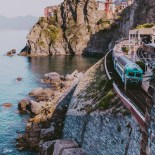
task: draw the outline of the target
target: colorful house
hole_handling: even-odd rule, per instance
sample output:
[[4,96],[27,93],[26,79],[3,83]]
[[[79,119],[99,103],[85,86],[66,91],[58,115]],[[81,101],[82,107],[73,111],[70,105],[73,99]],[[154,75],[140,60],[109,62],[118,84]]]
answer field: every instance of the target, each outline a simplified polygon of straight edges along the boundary
[[55,6],[49,6],[45,8],[44,11],[44,17],[49,18],[49,17],[53,17],[55,15],[57,7]]
[[114,18],[115,8],[116,8],[114,2],[113,4],[113,0],[106,0],[105,3],[105,13],[107,17],[107,19],[113,19]]

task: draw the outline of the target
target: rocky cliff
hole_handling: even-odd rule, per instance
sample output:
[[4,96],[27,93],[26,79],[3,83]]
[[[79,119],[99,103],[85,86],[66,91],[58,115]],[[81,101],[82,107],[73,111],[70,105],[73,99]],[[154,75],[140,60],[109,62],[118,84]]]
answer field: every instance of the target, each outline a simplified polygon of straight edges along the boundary
[[95,0],[82,0],[78,1],[72,0],[65,0],[62,4],[58,6],[55,12],[54,16],[49,19],[42,17],[38,22],[32,29],[28,35],[27,37],[28,43],[28,45],[31,49],[31,55],[46,55],[73,54],[81,54],[83,50],[83,49],[87,47],[87,44],[91,37],[91,35],[95,33],[98,28],[96,25],[97,21],[105,14],[103,12],[103,15],[98,14],[97,9],[97,4]]
[[38,23],[34,26],[30,32],[27,37],[28,42],[28,46],[31,50],[30,53],[25,50],[26,49],[22,50],[22,55],[28,55],[26,54],[35,55],[49,55],[70,54],[74,54],[78,55],[84,53],[104,53],[108,47],[112,48],[115,43],[115,41],[123,37],[128,37],[128,31],[133,28],[140,24],[150,22],[154,22],[155,18],[154,8],[155,2],[152,0],[135,0],[134,4],[130,7],[128,7],[123,11],[121,15],[117,15],[114,21],[107,20],[104,13],[97,10],[97,4],[96,0],[65,0],[61,5],[57,6],[54,16],[49,19],[43,17],[39,19]]

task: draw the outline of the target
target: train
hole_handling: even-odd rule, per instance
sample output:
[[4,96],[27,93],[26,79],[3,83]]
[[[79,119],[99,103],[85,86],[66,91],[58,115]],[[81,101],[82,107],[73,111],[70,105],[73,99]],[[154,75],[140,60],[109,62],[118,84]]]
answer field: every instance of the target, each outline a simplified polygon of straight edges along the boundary
[[127,57],[124,55],[117,55],[117,54],[113,52],[112,56],[114,67],[114,68],[120,77],[123,83],[127,85],[127,86],[130,85],[135,85],[140,86],[142,85],[143,75],[143,71],[137,64],[132,61]]

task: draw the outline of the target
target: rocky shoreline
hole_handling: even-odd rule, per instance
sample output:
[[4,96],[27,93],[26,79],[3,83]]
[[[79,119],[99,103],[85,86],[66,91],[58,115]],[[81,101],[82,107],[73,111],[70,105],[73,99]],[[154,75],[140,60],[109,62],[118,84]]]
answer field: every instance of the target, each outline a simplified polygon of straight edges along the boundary
[[[21,114],[29,113],[30,117],[27,121],[25,133],[17,138],[17,146],[18,150],[22,150],[27,149],[34,150],[38,152],[43,155],[48,154],[49,151],[53,152],[53,148],[55,143],[57,139],[61,139],[62,134],[63,124],[65,117],[69,104],[72,95],[79,80],[83,74],[83,73],[77,71],[77,70],[72,73],[72,74],[64,76],[60,76],[59,74],[54,72],[47,74],[45,74],[42,80],[42,82],[46,83],[51,84],[51,88],[37,88],[30,92],[29,95],[32,99],[33,100],[21,100],[18,105],[18,108]],[[51,147],[46,147],[50,145],[49,144],[49,142]],[[75,142],[70,142],[73,143]]]

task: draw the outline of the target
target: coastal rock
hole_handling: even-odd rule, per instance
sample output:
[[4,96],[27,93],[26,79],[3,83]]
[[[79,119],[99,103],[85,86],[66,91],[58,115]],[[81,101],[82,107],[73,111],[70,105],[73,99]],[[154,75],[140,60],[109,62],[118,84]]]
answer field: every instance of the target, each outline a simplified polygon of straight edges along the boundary
[[33,97],[34,96],[38,95],[39,93],[43,91],[43,88],[41,87],[39,87],[35,89],[30,92],[29,95]]
[[14,56],[16,53],[16,49],[12,49],[11,51],[8,51],[6,55],[9,56]]
[[46,104],[46,102],[38,102],[31,100],[30,102],[31,112],[35,114],[36,115],[41,113],[44,108]]
[[12,103],[6,103],[2,104],[3,107],[10,108],[12,107]]
[[18,55],[23,56],[28,56],[30,53],[30,47],[26,45],[21,51]]
[[25,111],[30,111],[30,102],[27,100],[21,100],[18,104],[18,110],[22,112]]
[[53,153],[55,141],[50,141],[46,142],[40,142],[39,147],[39,154],[42,155],[52,155]]
[[38,102],[41,101],[50,101],[51,99],[54,95],[54,93],[52,89],[48,88],[42,89],[44,88],[38,88],[29,93],[30,96],[35,98],[37,102],[38,100]]
[[78,70],[76,70],[71,74],[67,74],[65,78],[66,81],[71,81],[75,79],[75,78],[79,78],[84,74],[82,72],[78,72]]
[[15,80],[19,81],[22,81],[22,77],[19,77]]
[[50,127],[50,128],[45,129],[41,129],[40,138],[47,141],[47,140],[52,139],[53,136],[54,138],[54,128],[52,124]]
[[[39,21],[35,24],[30,32],[27,37],[28,43],[29,48],[30,46],[30,55],[40,56],[49,55],[61,55],[59,54],[67,55],[71,54],[74,55],[74,54],[78,55],[82,54],[84,50],[87,46],[91,37],[94,33],[98,31],[98,27],[97,22],[100,18],[104,17],[104,13],[99,13],[97,10],[97,4],[96,0],[92,0],[88,1],[87,0],[79,1],[75,2],[74,0],[68,1],[70,0],[65,0],[63,3],[56,7],[54,16],[51,20],[43,17],[39,19]],[[52,35],[47,35],[50,33]],[[100,42],[100,46],[102,45]],[[103,53],[103,48],[102,51]]]
[[46,74],[45,74],[43,78],[43,82],[48,83],[56,83],[61,81],[61,77],[58,73],[54,72]]
[[[80,79],[75,77],[75,81],[66,81],[64,77],[61,76],[61,82],[57,84],[57,88],[56,88],[54,83],[52,83],[52,87],[51,89],[47,88],[38,88],[33,90],[30,94],[30,95],[35,99],[30,101],[30,111],[32,115],[29,116],[33,116],[28,119],[28,121],[26,125],[26,130],[22,140],[20,141],[22,142],[17,145],[20,147],[28,148],[38,150],[39,147],[42,148],[45,142],[50,141],[61,138],[62,134],[62,129],[64,124],[65,116],[67,109],[69,103],[72,95],[79,80]],[[47,102],[44,97],[46,97],[50,98]],[[40,97],[43,97],[45,100],[43,101],[40,100]],[[35,141],[37,143],[34,145]],[[25,102],[24,105],[25,107]],[[24,144],[26,143],[27,145]]]
[[62,153],[65,149],[70,148],[77,148],[80,146],[73,140],[56,140],[54,147],[54,150],[53,155],[62,155]]
[[61,155],[89,155],[81,148],[71,148],[67,149],[64,149],[64,150]]
[[71,80],[75,80],[74,79],[77,75],[78,74],[78,70],[76,70],[71,74],[67,74],[65,78],[67,81]]

